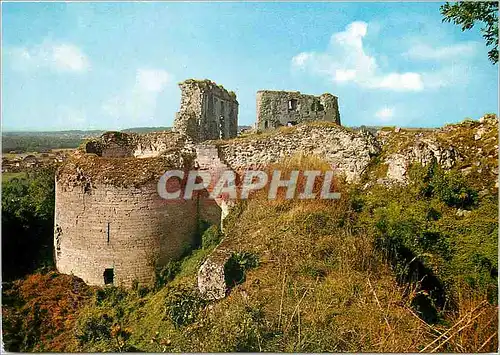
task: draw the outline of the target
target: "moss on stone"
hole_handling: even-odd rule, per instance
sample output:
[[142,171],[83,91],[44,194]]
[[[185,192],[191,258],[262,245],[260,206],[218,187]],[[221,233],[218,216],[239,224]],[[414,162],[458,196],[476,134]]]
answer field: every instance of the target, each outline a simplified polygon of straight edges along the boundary
[[57,180],[70,186],[80,185],[83,183],[100,183],[123,187],[132,186],[139,186],[158,179],[166,171],[172,169],[180,169],[189,168],[193,161],[185,161],[179,153],[166,156],[151,158],[135,158],[131,157],[121,158],[112,158],[100,157],[94,154],[77,154],[69,158],[61,167],[57,173]]

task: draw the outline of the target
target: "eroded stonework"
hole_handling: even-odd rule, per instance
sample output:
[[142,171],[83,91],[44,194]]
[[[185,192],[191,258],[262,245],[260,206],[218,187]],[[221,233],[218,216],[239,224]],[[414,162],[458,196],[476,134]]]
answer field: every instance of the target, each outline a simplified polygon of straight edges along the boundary
[[180,109],[175,118],[173,130],[186,135],[196,142],[213,139],[226,139],[236,137],[237,133],[238,119],[238,104],[235,93],[227,91],[224,88],[209,80],[200,81],[196,80],[187,80],[179,84],[182,91]]
[[[425,165],[435,161],[446,170],[459,165],[460,170],[498,175],[498,119],[489,114],[477,122],[448,126],[440,130],[416,131],[397,129],[392,132],[381,130],[375,135],[366,130],[356,130],[340,126],[337,98],[329,93],[317,97],[296,92],[261,91],[257,93],[257,128],[261,130],[299,124],[295,127],[232,139],[237,133],[238,102],[235,95],[210,81],[188,80],[180,84],[182,91],[181,107],[174,124],[174,131],[143,134],[108,132],[86,143],[60,167],[56,175],[54,242],[57,269],[61,272],[75,275],[92,285],[112,284],[130,286],[136,281],[142,284],[154,283],[156,272],[170,261],[180,257],[188,244],[195,244],[200,222],[204,221],[224,227],[223,221],[235,204],[233,200],[207,198],[212,186],[197,192],[192,200],[163,200],[158,193],[158,180],[166,170],[207,170],[215,182],[227,168],[239,173],[249,169],[266,169],[269,165],[296,154],[317,156],[330,164],[335,173],[344,176],[347,182],[359,182],[364,173],[377,174],[377,183],[407,183],[409,166],[416,162]],[[198,287],[204,298],[219,299],[226,296],[225,265],[232,252],[224,246],[224,239],[201,266],[198,273]],[[169,179],[166,186],[176,190],[185,187],[186,180]],[[379,172],[370,168],[376,160],[387,168]],[[306,124],[310,121],[324,121]]]
[[270,164],[276,163],[282,159],[297,154],[315,155],[330,163],[337,174],[344,175],[348,182],[356,182],[369,165],[371,158],[380,152],[380,147],[374,136],[367,132],[356,132],[334,124],[326,124],[319,125],[301,125],[293,128],[292,132],[275,131],[271,136],[249,138],[227,142],[218,142],[220,158],[233,170],[258,169],[263,169]]
[[[57,268],[60,272],[77,276],[92,285],[114,284],[130,287],[134,282],[150,285],[154,283],[156,272],[172,260],[179,258],[187,246],[196,244],[200,220],[219,225],[221,218],[221,208],[215,203],[204,199],[204,190],[194,194],[192,199],[165,200],[158,194],[158,183],[162,174],[169,170],[191,171],[195,163],[195,150],[183,136],[166,132],[143,135],[126,134],[117,132],[108,132],[99,138],[88,142],[61,166],[55,177],[55,203],[54,244]],[[185,180],[168,179],[166,188],[174,190],[185,187]]]
[[306,95],[299,92],[275,91],[264,90],[257,92],[257,117],[256,128],[259,130],[264,130],[311,121],[327,121],[336,123],[340,125],[340,117],[337,97],[327,93],[320,96]]

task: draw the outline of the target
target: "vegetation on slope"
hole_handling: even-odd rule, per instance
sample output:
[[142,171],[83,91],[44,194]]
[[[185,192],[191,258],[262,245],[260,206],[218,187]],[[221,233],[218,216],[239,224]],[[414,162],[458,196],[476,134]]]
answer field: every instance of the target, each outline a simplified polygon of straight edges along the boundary
[[[498,216],[497,189],[479,190],[480,184],[456,170],[445,171],[435,163],[424,167],[415,164],[410,170],[410,182],[407,186],[348,185],[337,180],[335,187],[341,194],[340,200],[283,200],[283,190],[277,200],[267,200],[265,190],[239,206],[228,216],[224,246],[236,252],[231,264],[228,296],[220,301],[208,302],[202,299],[196,289],[197,269],[220,241],[222,235],[215,226],[205,231],[199,247],[159,271],[156,286],[150,289],[139,285],[128,291],[118,287],[90,288],[73,307],[63,307],[70,322],[54,332],[54,316],[44,312],[43,329],[38,315],[6,328],[4,334],[9,349],[57,351],[94,351],[215,352],[232,351],[347,352],[416,352],[421,350],[444,352],[491,352],[498,348],[498,286]],[[45,305],[74,298],[70,282],[60,291],[43,280],[53,292],[22,293],[23,287],[49,276],[35,275],[15,284],[8,294],[7,319],[17,319],[33,304]],[[286,175],[291,169],[324,170],[330,168],[315,157],[293,157],[276,166]],[[55,279],[68,276],[48,274]],[[299,192],[305,182],[301,180],[298,187]],[[64,343],[50,339],[65,339]]]

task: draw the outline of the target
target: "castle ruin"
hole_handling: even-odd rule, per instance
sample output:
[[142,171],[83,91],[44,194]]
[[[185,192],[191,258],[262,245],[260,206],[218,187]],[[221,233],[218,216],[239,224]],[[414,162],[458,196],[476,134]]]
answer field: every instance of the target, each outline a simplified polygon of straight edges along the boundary
[[261,130],[273,129],[282,126],[288,126],[310,121],[326,121],[333,122],[340,125],[340,117],[337,97],[327,93],[320,96],[306,95],[299,92],[275,91],[263,90],[257,92],[257,114],[256,129]]
[[176,115],[173,130],[191,137],[193,141],[198,142],[217,139],[227,139],[236,137],[238,124],[238,103],[234,92],[225,90],[223,87],[209,80],[202,81],[190,79],[179,84],[181,91],[181,99],[180,110]]
[[[376,149],[369,137],[345,129],[339,125],[337,98],[328,94],[317,97],[295,93],[262,91],[258,93],[258,123],[265,129],[289,123],[316,120],[331,121],[322,126],[300,126],[293,136],[277,131],[274,137],[263,138],[258,135],[248,140],[227,140],[237,135],[238,104],[235,94],[208,80],[200,81],[188,80],[179,84],[182,91],[180,111],[176,115],[173,131],[142,134],[108,132],[85,143],[60,167],[55,178],[56,188],[54,242],[56,267],[61,273],[74,274],[93,286],[108,284],[130,286],[135,282],[152,285],[158,271],[170,261],[179,258],[187,247],[197,245],[200,222],[222,225],[222,221],[233,202],[207,198],[207,190],[198,192],[193,199],[164,200],[159,196],[157,188],[161,175],[168,170],[205,170],[215,175],[226,169],[237,171],[267,166],[287,156],[298,153],[316,154],[335,166],[350,180],[355,180],[366,167]],[[182,189],[187,182],[168,179],[167,188]],[[202,272],[199,280],[211,279],[211,275]],[[216,144],[212,140],[226,140]]]

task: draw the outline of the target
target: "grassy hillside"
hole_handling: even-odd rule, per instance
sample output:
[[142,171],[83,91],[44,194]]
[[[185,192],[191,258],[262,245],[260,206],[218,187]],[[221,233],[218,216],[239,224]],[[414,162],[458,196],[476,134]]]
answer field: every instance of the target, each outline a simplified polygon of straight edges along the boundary
[[[498,347],[498,200],[494,174],[462,173],[463,165],[446,172],[435,163],[425,167],[415,164],[409,170],[410,184],[391,187],[366,183],[379,168],[380,160],[376,157],[362,185],[349,185],[337,180],[336,187],[341,194],[341,200],[268,200],[264,190],[239,206],[229,214],[223,246],[235,252],[226,268],[226,280],[230,287],[227,298],[209,303],[197,294],[196,277],[198,268],[223,237],[217,227],[209,227],[202,236],[199,249],[189,251],[182,259],[171,263],[158,273],[156,287],[137,286],[130,290],[113,287],[102,288],[85,286],[78,279],[53,272],[33,275],[12,285],[4,294],[4,334],[7,349],[14,351],[86,351],[217,352],[234,351],[311,352],[494,352]],[[319,158],[290,157],[276,166],[284,173],[293,169],[329,169]],[[494,168],[497,152],[489,152],[485,162],[490,170]],[[458,128],[468,137],[468,125]],[[487,140],[466,143],[478,146]]]

